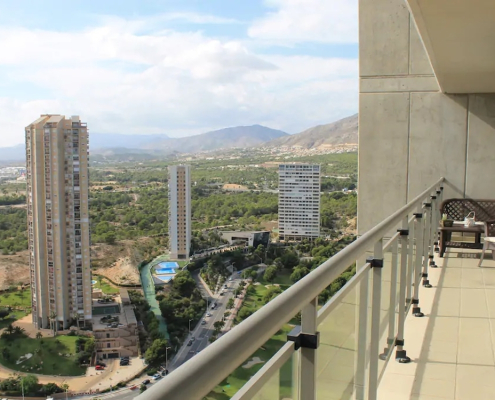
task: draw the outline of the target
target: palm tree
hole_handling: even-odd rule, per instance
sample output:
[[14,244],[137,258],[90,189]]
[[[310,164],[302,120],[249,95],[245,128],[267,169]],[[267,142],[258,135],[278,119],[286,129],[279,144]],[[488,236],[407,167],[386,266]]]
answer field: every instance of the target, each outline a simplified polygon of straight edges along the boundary
[[36,339],[41,339],[43,336],[41,332],[39,330],[36,334]]
[[15,327],[14,328],[14,333],[17,334],[23,334],[25,333],[25,329],[21,327],[17,326]]
[[72,315],[76,322],[78,329],[79,327],[79,314],[76,312],[74,312],[73,315]]
[[49,318],[52,325],[52,328],[54,336],[56,335],[56,315],[55,311],[52,310],[49,315]]
[[9,324],[6,329],[7,333],[10,335],[12,335],[13,331],[14,333],[14,328],[12,324]]

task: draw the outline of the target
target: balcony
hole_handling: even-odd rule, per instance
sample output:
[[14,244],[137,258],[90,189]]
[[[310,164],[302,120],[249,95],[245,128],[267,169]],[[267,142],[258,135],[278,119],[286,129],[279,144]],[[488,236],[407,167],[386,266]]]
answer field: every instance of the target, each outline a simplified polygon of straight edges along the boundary
[[[243,322],[140,396],[144,399],[201,399],[240,366],[251,360],[251,355],[301,311],[301,326],[294,326],[285,343],[271,358],[264,360],[261,369],[234,395],[233,399],[369,399],[428,399],[432,398],[467,399],[489,398],[495,391],[494,331],[490,319],[495,317],[495,268],[495,262],[488,260],[479,270],[474,253],[449,251],[443,259],[435,255],[444,182],[442,178],[406,205],[377,225]],[[358,259],[355,276],[325,304],[318,305],[318,295]]]

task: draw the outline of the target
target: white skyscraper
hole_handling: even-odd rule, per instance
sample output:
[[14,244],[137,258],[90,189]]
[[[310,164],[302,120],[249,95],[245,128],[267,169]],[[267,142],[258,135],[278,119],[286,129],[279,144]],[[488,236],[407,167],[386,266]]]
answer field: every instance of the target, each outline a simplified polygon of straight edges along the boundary
[[169,193],[169,237],[170,257],[173,259],[187,259],[189,256],[191,236],[191,186],[190,165],[175,165],[168,168],[169,175],[168,179]]
[[300,240],[306,238],[319,238],[320,230],[320,165],[295,163],[293,164],[283,164],[279,165],[279,234],[280,240]]

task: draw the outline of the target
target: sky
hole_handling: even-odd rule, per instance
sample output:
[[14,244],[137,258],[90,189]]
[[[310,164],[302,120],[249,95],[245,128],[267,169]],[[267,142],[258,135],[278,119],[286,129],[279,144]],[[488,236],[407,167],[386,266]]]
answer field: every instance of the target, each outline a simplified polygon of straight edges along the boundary
[[172,137],[182,137],[231,126],[259,124],[293,133],[356,113],[358,96],[358,31],[357,0],[70,0],[18,1],[0,0],[0,147],[16,145],[24,142],[24,127],[45,113],[79,115],[88,125],[91,135],[101,133],[144,134],[166,134]]

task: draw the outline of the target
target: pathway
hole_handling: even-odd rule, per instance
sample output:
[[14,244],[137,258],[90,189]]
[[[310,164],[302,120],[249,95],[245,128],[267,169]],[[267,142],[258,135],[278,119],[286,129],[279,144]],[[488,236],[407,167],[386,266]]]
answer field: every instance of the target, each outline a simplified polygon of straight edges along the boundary
[[142,288],[146,299],[150,305],[152,311],[155,315],[158,321],[159,325],[159,330],[164,334],[167,339],[169,338],[166,322],[164,318],[162,317],[158,302],[155,297],[156,296],[154,282],[152,278],[150,270],[155,265],[160,262],[168,260],[168,255],[163,255],[158,257],[146,265],[141,268],[140,273]]

